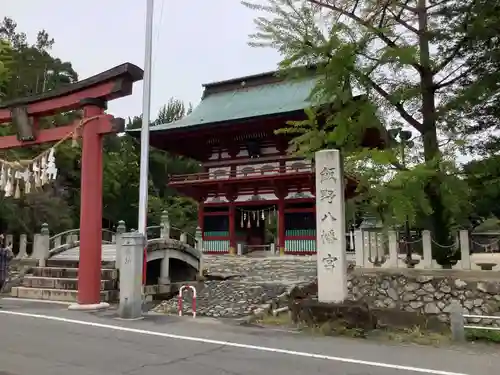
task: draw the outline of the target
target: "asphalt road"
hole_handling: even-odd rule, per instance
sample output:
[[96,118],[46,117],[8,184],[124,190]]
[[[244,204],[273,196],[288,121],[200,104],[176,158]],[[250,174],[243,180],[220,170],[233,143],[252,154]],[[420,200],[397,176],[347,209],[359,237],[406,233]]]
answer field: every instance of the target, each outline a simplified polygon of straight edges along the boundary
[[112,374],[241,375],[305,375],[413,375],[422,374],[445,375],[498,375],[500,370],[500,350],[493,348],[470,348],[441,349],[425,347],[389,345],[353,339],[314,337],[283,331],[238,326],[233,323],[212,320],[158,316],[152,315],[138,321],[124,321],[116,319],[115,311],[93,314],[68,311],[65,306],[2,300],[0,304],[0,375],[69,375]]

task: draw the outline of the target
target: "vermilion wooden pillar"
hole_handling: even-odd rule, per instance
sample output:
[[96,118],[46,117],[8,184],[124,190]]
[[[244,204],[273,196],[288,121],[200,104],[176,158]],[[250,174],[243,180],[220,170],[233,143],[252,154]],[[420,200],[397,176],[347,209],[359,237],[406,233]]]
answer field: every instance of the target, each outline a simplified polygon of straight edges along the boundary
[[280,196],[278,202],[278,244],[279,252],[284,254],[285,248],[285,201],[283,196]]
[[235,220],[235,205],[233,201],[232,200],[229,204],[229,244],[230,248],[229,251],[232,255],[236,253],[236,241]]
[[[83,305],[96,305],[100,303],[101,278],[102,244],[102,193],[103,179],[102,156],[102,135],[99,131],[101,119],[97,119],[86,124],[82,133],[81,190],[80,229],[80,261],[78,277],[78,304]],[[98,99],[91,99],[82,101],[84,117],[88,118],[103,114],[107,103]]]

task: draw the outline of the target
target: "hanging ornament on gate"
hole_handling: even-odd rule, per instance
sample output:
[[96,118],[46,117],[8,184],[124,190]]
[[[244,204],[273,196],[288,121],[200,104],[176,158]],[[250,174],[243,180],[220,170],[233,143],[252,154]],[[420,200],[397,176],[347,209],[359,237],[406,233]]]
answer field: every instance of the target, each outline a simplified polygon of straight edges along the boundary
[[16,199],[19,199],[23,193],[28,194],[33,190],[33,186],[39,188],[55,180],[57,176],[57,171],[55,153],[55,146],[39,155],[35,158],[31,160],[27,160],[12,162],[0,159],[0,190],[4,192],[6,198],[12,196]]
[[56,179],[58,170],[57,171],[55,154],[57,147],[67,140],[72,139],[72,146],[78,145],[77,139],[79,138],[81,129],[89,122],[99,118],[104,115],[96,115],[98,116],[89,117],[81,120],[74,130],[61,139],[50,148],[34,158],[30,160],[23,160],[12,162],[6,160],[0,159],[0,191],[4,191],[6,197],[14,196],[19,199],[22,193],[27,194],[33,190],[33,186],[39,188],[51,182]]

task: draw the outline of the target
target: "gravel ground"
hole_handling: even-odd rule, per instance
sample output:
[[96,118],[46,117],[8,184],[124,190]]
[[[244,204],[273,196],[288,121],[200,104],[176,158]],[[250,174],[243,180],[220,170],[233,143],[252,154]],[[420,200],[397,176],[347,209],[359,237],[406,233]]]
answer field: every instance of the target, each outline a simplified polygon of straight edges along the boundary
[[[238,318],[250,315],[260,308],[277,299],[295,285],[301,285],[313,282],[316,277],[316,259],[311,257],[276,257],[256,258],[221,256],[206,256],[204,260],[204,266],[208,278],[226,278],[219,281],[212,280],[207,281],[197,287],[197,314],[201,316],[232,318]],[[176,314],[178,306],[177,298],[162,302],[154,311]],[[184,314],[191,314],[192,301],[190,292],[186,292],[184,299]]]

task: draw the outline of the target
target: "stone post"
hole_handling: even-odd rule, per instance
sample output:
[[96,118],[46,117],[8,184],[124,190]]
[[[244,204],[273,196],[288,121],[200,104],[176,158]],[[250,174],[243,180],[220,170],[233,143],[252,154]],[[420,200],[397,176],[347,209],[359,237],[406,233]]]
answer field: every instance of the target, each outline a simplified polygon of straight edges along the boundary
[[365,264],[364,244],[363,242],[363,231],[360,229],[354,231],[355,253],[355,261],[356,267],[364,268]]
[[11,234],[7,234],[5,237],[5,245],[6,247],[10,246],[12,249],[13,247],[14,236]]
[[187,233],[185,232],[181,232],[180,237],[180,242],[185,243],[187,243]]
[[362,230],[363,238],[362,242],[363,244],[364,266],[366,268],[373,268],[374,266],[370,261],[370,257],[372,257],[372,246],[371,235],[370,230]]
[[421,260],[423,268],[430,269],[433,267],[432,249],[432,245],[431,232],[428,230],[424,230],[423,229],[422,234],[423,259]]
[[196,247],[200,252],[203,252],[203,238],[201,228],[198,226],[196,229],[195,233]]
[[49,256],[49,250],[50,245],[49,241],[50,235],[48,225],[47,223],[43,223],[39,234],[35,234],[34,239],[33,252],[33,256],[38,262],[38,267],[46,267],[46,261]]
[[167,253],[167,255],[161,261],[161,268],[159,280],[158,279],[159,284],[164,285],[169,285],[171,281],[169,276],[170,272],[170,261],[169,263],[170,258]]
[[122,233],[122,251],[119,280],[120,280],[120,292],[119,315],[121,319],[138,319],[142,317],[142,281],[143,259],[143,254],[145,243],[145,239],[143,235],[137,232]]
[[26,257],[27,255],[27,235],[25,234],[21,234],[20,237],[19,247],[19,251],[16,258],[18,259],[22,259]]
[[62,239],[61,236],[56,236],[53,241],[53,247],[56,248],[60,246],[61,246]]
[[203,269],[204,265],[203,258],[203,240],[202,231],[200,227],[198,226],[195,231],[196,247],[200,252],[199,267],[199,275],[202,276],[203,274]]
[[237,243],[237,254],[238,256],[242,256],[243,254],[243,244],[241,243]]
[[273,255],[277,254],[276,253],[276,245],[273,241],[270,245],[270,253]]
[[119,269],[121,265],[122,243],[122,237],[123,235],[126,231],[126,225],[124,221],[120,220],[116,229],[115,246],[116,250],[115,261],[115,266]]
[[344,190],[344,178],[340,150],[322,150],[315,154],[316,215],[317,241],[318,300],[322,302],[343,302],[347,296],[347,274],[346,249],[346,236]]
[[70,234],[68,234],[66,235],[64,240],[65,244],[70,245],[72,244],[73,240],[72,235]]
[[161,230],[160,237],[164,239],[170,238],[170,229],[171,229],[168,212],[164,210],[162,213],[161,218]]
[[461,342],[465,342],[465,334],[464,321],[463,310],[459,303],[453,301],[450,308],[450,325],[452,337],[453,341]]
[[469,234],[468,230],[460,230],[459,235],[459,240],[461,255],[461,268],[465,270],[470,270],[471,268],[470,247],[469,238]]
[[397,232],[393,230],[389,230],[391,231],[388,231],[388,239],[389,257],[386,263],[387,264],[386,268],[397,268],[398,266],[398,241]]

